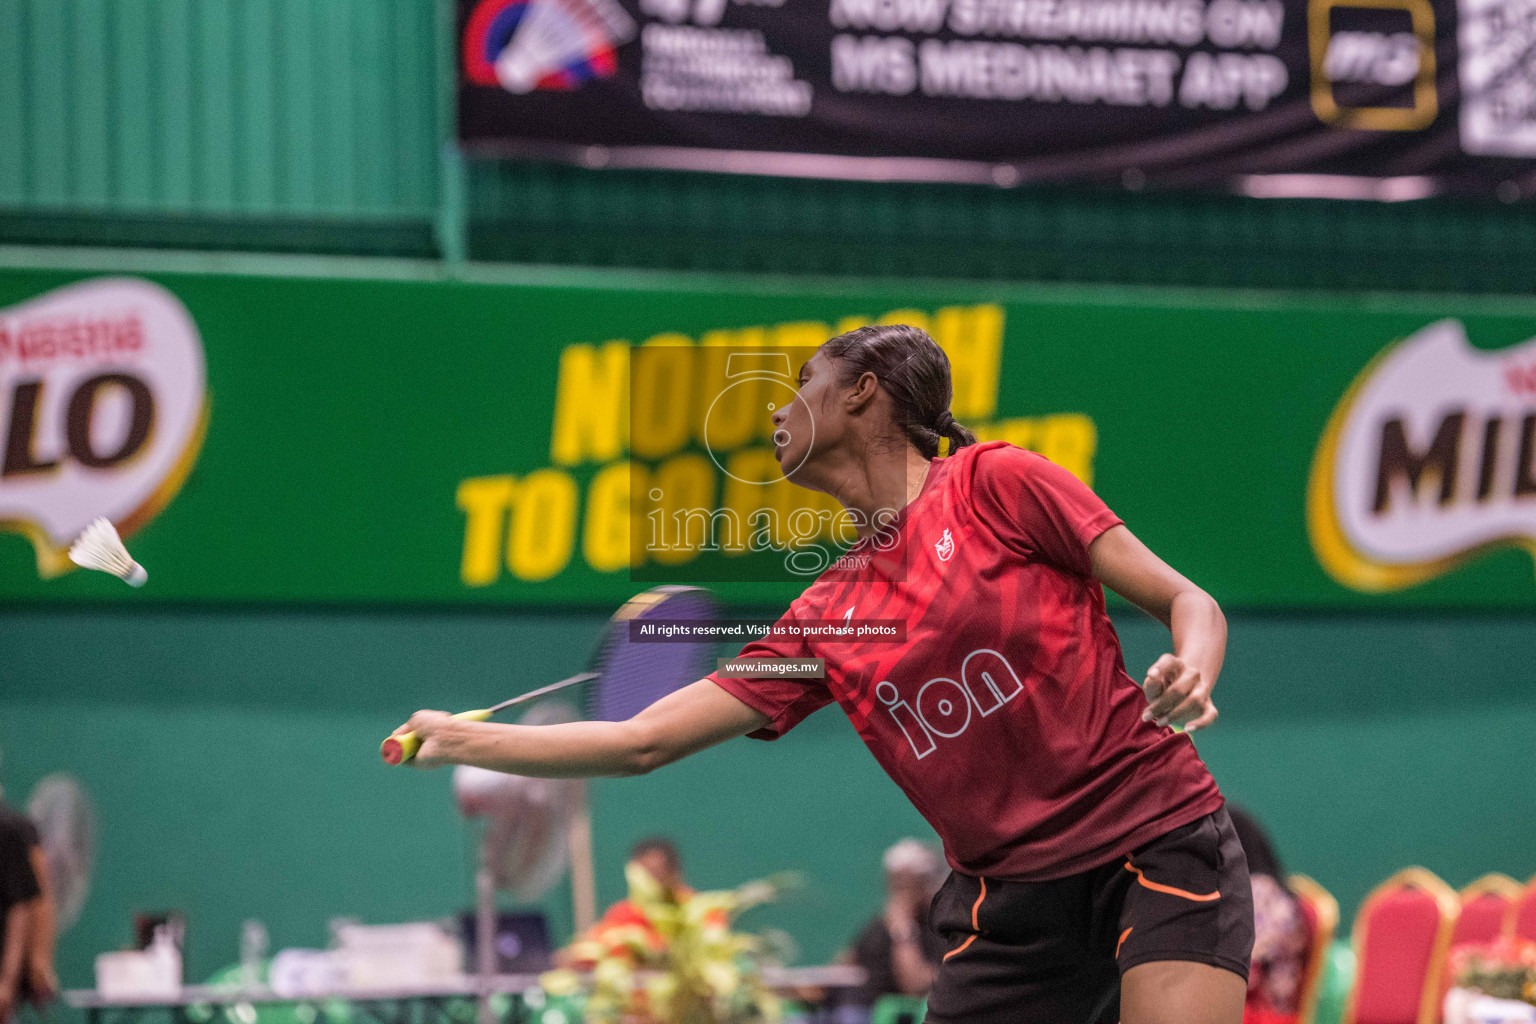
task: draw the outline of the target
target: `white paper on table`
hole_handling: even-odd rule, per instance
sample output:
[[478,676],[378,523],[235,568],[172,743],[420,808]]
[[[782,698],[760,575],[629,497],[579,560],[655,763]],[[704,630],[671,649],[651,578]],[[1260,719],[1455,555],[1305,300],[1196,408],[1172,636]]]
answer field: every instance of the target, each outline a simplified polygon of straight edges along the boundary
[[1521,1001],[1493,998],[1471,989],[1453,988],[1447,993],[1443,1009],[1443,1024],[1536,1024],[1536,1006]]

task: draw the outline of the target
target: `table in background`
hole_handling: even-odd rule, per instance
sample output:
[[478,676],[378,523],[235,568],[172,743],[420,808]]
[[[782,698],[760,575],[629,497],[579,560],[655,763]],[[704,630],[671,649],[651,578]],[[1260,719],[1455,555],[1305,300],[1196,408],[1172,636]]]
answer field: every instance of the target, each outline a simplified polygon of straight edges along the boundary
[[[86,1012],[89,1024],[147,1024],[158,1016],[175,1024],[212,1024],[222,1013],[226,1024],[273,1024],[473,1024],[481,987],[472,975],[441,984],[392,989],[338,989],[301,995],[280,995],[266,987],[184,986],[176,995],[135,998],[107,998],[90,989],[64,992],[65,1003]],[[849,966],[767,969],[763,978],[771,988],[781,991],[855,988],[864,982],[863,969]],[[541,1009],[526,1002],[524,994],[539,987],[537,974],[510,974],[493,976],[488,991],[499,1000],[498,1018],[506,1024],[534,1024]],[[280,1021],[271,1022],[272,1010],[282,1012]]]

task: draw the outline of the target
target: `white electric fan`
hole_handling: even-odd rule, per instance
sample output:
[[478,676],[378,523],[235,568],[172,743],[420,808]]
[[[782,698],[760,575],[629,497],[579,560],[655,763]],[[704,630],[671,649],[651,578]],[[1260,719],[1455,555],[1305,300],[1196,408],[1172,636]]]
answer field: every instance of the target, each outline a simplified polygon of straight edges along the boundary
[[72,777],[62,772],[43,777],[34,787],[27,805],[27,813],[38,829],[42,851],[48,870],[53,900],[56,934],[61,934],[79,918],[88,895],[95,856],[95,816],[92,806],[81,785]]
[[[460,812],[465,818],[483,820],[477,854],[475,938],[480,994],[480,1024],[493,1024],[489,996],[496,972],[496,892],[504,890],[523,903],[537,901],[557,883],[570,864],[578,932],[592,924],[594,903],[590,821],[585,781],[574,779],[537,779],[460,765],[454,769],[453,790]],[[521,718],[522,725],[548,725],[579,720],[579,715],[568,705],[552,702],[538,705]]]

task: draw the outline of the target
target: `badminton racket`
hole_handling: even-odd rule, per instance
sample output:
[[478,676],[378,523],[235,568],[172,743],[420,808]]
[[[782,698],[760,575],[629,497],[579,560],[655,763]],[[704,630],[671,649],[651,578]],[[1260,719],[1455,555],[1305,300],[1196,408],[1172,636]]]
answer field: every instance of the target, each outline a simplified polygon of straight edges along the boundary
[[[503,710],[587,683],[585,703],[588,720],[621,721],[634,716],[662,697],[702,677],[707,671],[715,640],[707,636],[687,637],[660,642],[631,639],[631,623],[664,620],[704,625],[716,618],[716,606],[709,592],[696,587],[664,586],[648,590],[627,601],[610,619],[588,670],[486,708],[458,713],[453,718],[483,722]],[[381,755],[387,764],[398,765],[414,759],[422,742],[412,731],[388,737],[381,745]]]
[[[597,673],[583,672],[557,682],[504,701],[488,708],[466,711],[452,715],[454,719],[474,721],[486,721],[503,710],[547,696],[598,678]],[[396,765],[413,759],[420,747],[421,741],[413,731],[388,737],[381,746],[381,755],[387,764]]]

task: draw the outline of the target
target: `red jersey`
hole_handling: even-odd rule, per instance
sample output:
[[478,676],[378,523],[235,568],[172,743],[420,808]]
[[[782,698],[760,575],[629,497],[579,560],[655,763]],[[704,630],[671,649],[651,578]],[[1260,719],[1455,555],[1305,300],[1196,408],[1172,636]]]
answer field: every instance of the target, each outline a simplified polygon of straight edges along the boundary
[[904,643],[879,643],[813,638],[749,642],[740,657],[826,658],[826,678],[813,680],[708,678],[771,720],[752,737],[772,740],[835,699],[872,753],[941,837],[950,866],[963,873],[1029,881],[1064,877],[1099,865],[1222,806],[1223,797],[1187,735],[1140,720],[1148,702],[1128,672],[1098,584],[1090,575],[1089,543],[1122,520],[1072,474],[1035,454],[1000,441],[962,448],[952,457],[934,460],[920,494],[899,514],[881,552],[868,537],[829,568],[791,606],[781,621],[886,619],[906,622]]

